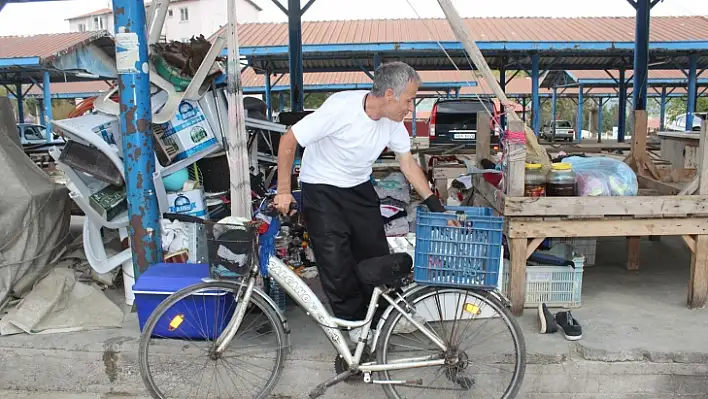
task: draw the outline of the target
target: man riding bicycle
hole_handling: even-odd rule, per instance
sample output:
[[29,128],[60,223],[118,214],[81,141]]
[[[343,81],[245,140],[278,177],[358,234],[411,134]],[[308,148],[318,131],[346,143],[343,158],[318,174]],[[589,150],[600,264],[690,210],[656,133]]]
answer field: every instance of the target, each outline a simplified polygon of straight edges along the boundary
[[[402,121],[413,109],[413,102],[422,79],[414,69],[402,62],[391,62],[380,66],[375,72],[373,86],[370,91],[347,91],[334,94],[327,99],[320,108],[291,127],[281,139],[279,147],[277,194],[273,201],[282,214],[287,214],[294,199],[291,193],[291,173],[297,145],[305,147],[300,172],[304,217],[323,288],[329,300],[334,315],[342,320],[364,320],[373,289],[362,284],[355,273],[355,265],[365,260],[388,255],[389,251],[379,199],[371,180],[372,166],[386,147],[396,154],[401,170],[432,212],[444,212],[445,208],[429,187],[425,174],[410,152],[410,137]],[[361,328],[350,330],[350,338],[356,342],[360,340]]]

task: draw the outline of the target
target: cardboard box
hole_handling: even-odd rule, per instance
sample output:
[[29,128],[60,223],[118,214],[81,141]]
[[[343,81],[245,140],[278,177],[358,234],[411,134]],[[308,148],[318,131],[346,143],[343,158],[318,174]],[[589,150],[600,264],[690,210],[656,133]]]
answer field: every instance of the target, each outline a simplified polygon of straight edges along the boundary
[[217,144],[217,140],[211,127],[203,111],[197,102],[186,101],[182,101],[178,107],[177,112],[170,122],[163,124],[153,124],[153,132],[159,143],[162,149],[172,162],[182,160],[211,146]]
[[168,212],[171,213],[184,214],[192,216],[199,217],[206,220],[208,215],[204,197],[204,193],[202,188],[190,190],[167,194],[167,200],[169,209]]

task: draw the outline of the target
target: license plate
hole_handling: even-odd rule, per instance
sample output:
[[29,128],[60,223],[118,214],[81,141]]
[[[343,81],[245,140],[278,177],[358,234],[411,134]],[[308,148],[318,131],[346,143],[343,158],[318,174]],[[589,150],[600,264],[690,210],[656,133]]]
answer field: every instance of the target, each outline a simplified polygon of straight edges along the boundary
[[476,134],[472,133],[457,133],[453,135],[454,140],[455,139],[474,139],[476,138]]

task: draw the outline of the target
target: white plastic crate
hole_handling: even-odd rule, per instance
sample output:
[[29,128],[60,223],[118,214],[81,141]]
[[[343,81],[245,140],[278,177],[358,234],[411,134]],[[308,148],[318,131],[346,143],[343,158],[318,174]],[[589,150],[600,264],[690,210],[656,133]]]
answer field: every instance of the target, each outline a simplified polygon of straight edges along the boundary
[[[584,262],[584,256],[577,255],[572,260],[576,267],[564,266],[527,265],[526,270],[526,291],[524,308],[535,308],[540,303],[544,303],[551,308],[575,308],[581,305],[582,282]],[[503,291],[508,297],[509,263],[505,258],[504,263],[504,275]]]
[[585,257],[585,261],[584,266],[595,266],[595,261],[596,253],[597,239],[593,237],[592,238],[586,237],[573,237],[569,238],[549,238],[550,248],[559,243],[566,243],[576,248],[577,252]]

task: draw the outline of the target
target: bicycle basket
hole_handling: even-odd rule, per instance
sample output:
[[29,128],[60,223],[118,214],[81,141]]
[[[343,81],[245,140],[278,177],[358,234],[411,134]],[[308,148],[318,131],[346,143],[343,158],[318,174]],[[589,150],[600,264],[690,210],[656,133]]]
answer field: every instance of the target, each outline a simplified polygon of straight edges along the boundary
[[248,272],[250,266],[254,260],[256,237],[256,230],[249,224],[214,223],[205,225],[207,229],[209,261],[211,268],[211,274],[213,278],[236,278],[245,276]]

